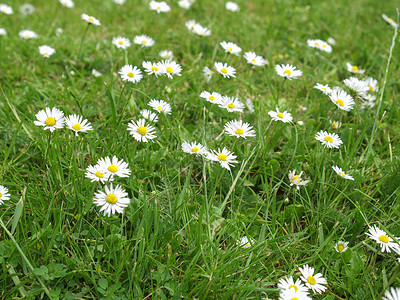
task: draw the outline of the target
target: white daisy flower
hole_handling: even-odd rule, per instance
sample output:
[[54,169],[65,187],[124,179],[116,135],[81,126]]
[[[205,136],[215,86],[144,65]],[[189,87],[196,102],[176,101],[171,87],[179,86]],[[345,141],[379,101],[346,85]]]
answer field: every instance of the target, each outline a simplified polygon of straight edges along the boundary
[[172,51],[168,50],[163,50],[159,52],[159,56],[165,59],[168,59],[169,60],[173,58],[173,56],[174,56]]
[[293,171],[289,171],[288,176],[290,182],[290,186],[291,186],[295,185],[297,189],[300,189],[301,186],[305,186],[311,181],[309,180],[302,180],[301,177],[303,173],[303,171],[301,171],[299,175],[296,175],[296,170],[291,170]]
[[0,185],[0,205],[4,203],[2,202],[9,200],[10,198],[10,194],[8,192],[8,188],[7,188],[2,185]]
[[93,166],[91,165],[89,165],[86,169],[85,177],[89,178],[91,181],[92,182],[100,182],[104,184],[105,183],[109,181],[113,181],[114,179],[110,172],[106,172],[99,164],[97,164]]
[[235,77],[236,69],[232,67],[227,65],[227,63],[217,62],[215,62],[214,65],[215,69],[225,78]]
[[206,27],[203,27],[203,26],[199,24],[195,24],[192,30],[192,32],[200,36],[210,36],[211,34],[211,30]]
[[235,44],[236,43],[222,41],[221,43],[220,41],[220,46],[226,51],[224,52],[230,53],[235,55],[239,55],[239,53],[243,50],[240,47]]
[[286,278],[281,278],[278,283],[278,288],[280,289],[281,293],[282,291],[293,290],[296,292],[308,293],[308,288],[302,283],[300,279],[297,279],[295,283],[293,277],[284,277]]
[[234,163],[239,163],[237,162],[239,161],[235,160],[237,156],[234,155],[234,154],[224,147],[221,151],[219,147],[217,151],[211,150],[208,154],[207,158],[212,161],[216,161],[219,162],[222,167],[228,169],[226,170],[230,170],[230,166],[233,166]]
[[145,72],[149,75],[154,74],[157,78],[158,76],[163,74],[162,71],[160,64],[161,63],[153,63],[149,61],[143,61],[142,66],[145,70]]
[[385,297],[382,297],[382,300],[400,300],[400,287],[394,288],[395,287],[391,287],[391,289],[386,291],[385,293]]
[[277,107],[276,110],[277,111],[269,111],[268,114],[272,119],[272,120],[277,121],[281,121],[285,123],[289,123],[293,121],[293,118],[291,114],[286,111],[282,112],[281,113]]
[[141,45],[141,47],[150,47],[154,45],[154,43],[155,43],[153,39],[146,35],[138,35],[134,37],[133,42],[135,44]]
[[292,299],[299,300],[312,300],[312,298],[308,296],[308,291],[305,292],[297,291],[293,288],[286,290],[282,290],[279,295],[279,300],[294,300]]
[[208,152],[207,147],[206,147],[201,144],[196,142],[196,141],[191,143],[184,141],[181,146],[183,152],[191,154],[202,155],[207,155]]
[[155,110],[160,113],[171,114],[172,110],[170,104],[169,104],[163,100],[159,100],[153,99],[147,104]]
[[246,139],[246,137],[254,137],[256,132],[256,131],[252,129],[253,127],[248,123],[243,123],[242,120],[233,120],[231,121],[226,123],[224,129],[225,133],[226,133],[231,136],[234,136],[238,138],[241,137]]
[[49,129],[52,133],[55,129],[60,129],[64,127],[64,113],[58,109],[56,108],[51,108],[47,107],[43,110],[39,111],[36,115],[36,117],[38,121],[34,121],[34,124],[38,126],[44,126],[44,130],[45,130]]
[[39,46],[39,51],[42,56],[47,58],[54,54],[56,52],[55,49],[51,48],[51,47],[44,45],[43,46]]
[[395,242],[394,242],[392,238],[388,236],[388,234],[384,231],[380,229],[375,225],[374,226],[369,228],[369,232],[366,233],[369,237],[377,242],[381,247],[381,252],[386,252],[390,253],[392,250],[398,253],[400,252],[400,245]]
[[323,92],[325,95],[329,95],[332,91],[332,90],[328,85],[324,85],[319,83],[316,83],[315,87],[314,85],[314,88],[319,90]]
[[113,0],[115,4],[119,5],[123,5],[124,4],[126,0]]
[[263,58],[263,57],[258,55],[254,52],[245,52],[244,55],[243,55],[247,62],[248,63],[257,66],[263,66],[269,63],[268,62],[268,61]]
[[339,241],[335,244],[334,249],[339,253],[344,253],[348,248],[348,246],[349,242],[341,241]]
[[144,118],[152,122],[158,122],[158,118],[157,114],[149,110],[145,109],[140,112],[140,113],[143,117]]
[[26,4],[21,5],[19,9],[20,13],[23,15],[30,15],[34,13],[35,12],[35,8],[32,4],[28,3],[24,3]]
[[208,68],[207,66],[203,68],[203,75],[205,78],[208,83],[211,80],[213,73],[210,68]]
[[209,93],[208,91],[203,91],[200,95],[201,98],[203,98],[209,102],[216,104],[222,104],[222,95],[216,92]]
[[130,169],[128,167],[128,163],[124,162],[124,159],[118,160],[117,156],[113,156],[111,160],[110,157],[101,158],[97,161],[97,165],[105,172],[111,175],[112,176],[125,177],[129,177],[131,173]]
[[288,64],[287,65],[281,64],[283,65],[277,65],[276,64],[275,69],[278,75],[285,78],[290,80],[295,79],[302,76],[302,71],[300,70],[296,70],[296,67],[294,67]]
[[0,36],[4,36],[7,35],[7,31],[3,28],[0,28]]
[[325,52],[330,53],[332,52],[332,47],[326,42],[322,40],[318,39],[312,40],[314,39],[308,39],[307,41],[307,45],[310,47],[318,49]]
[[335,39],[334,39],[331,37],[330,36],[327,40],[327,41],[329,44],[334,46],[335,44],[336,46],[336,43]]
[[0,4],[0,12],[4,14],[9,15],[13,14],[13,10],[12,7],[5,4]]
[[124,208],[128,206],[131,200],[127,197],[128,195],[124,189],[119,185],[115,185],[115,189],[111,183],[110,187],[105,186],[105,192],[99,190],[95,193],[94,197],[94,201],[93,203],[101,207],[100,212],[104,210],[104,216],[106,215],[111,216],[111,214],[119,213],[123,213]]
[[377,92],[379,90],[378,81],[375,79],[371,77],[368,78],[364,81],[368,87],[368,91],[369,93],[373,92]]
[[74,2],[71,0],[59,0],[60,3],[65,7],[69,8],[73,8],[74,6]]
[[326,286],[323,285],[328,283],[327,282],[325,278],[323,277],[321,273],[318,273],[314,275],[314,268],[310,267],[309,267],[307,263],[306,265],[299,269],[302,275],[301,278],[308,288],[312,289],[314,291],[313,292],[322,294],[326,289]]
[[342,123],[338,121],[334,121],[330,120],[329,121],[331,125],[332,130],[333,129],[337,129],[341,127]]
[[251,113],[254,113],[254,105],[251,99],[250,98],[246,98],[245,101],[246,105],[248,109]]
[[112,40],[112,44],[113,44],[119,49],[126,49],[131,46],[131,44],[130,40],[124,37],[118,36],[119,37],[114,37]]
[[219,103],[219,107],[227,109],[228,112],[234,112],[236,111],[243,112],[243,111],[245,107],[243,103],[237,98],[225,96],[222,96],[222,101],[220,105]]
[[181,76],[182,67],[177,63],[174,61],[167,60],[165,61],[161,61],[159,64],[161,71],[161,73],[165,75],[169,78],[171,79],[174,77],[171,75]]
[[30,30],[23,30],[19,32],[19,37],[23,39],[31,39],[38,38],[38,36],[34,31]]
[[102,73],[94,69],[92,69],[92,75],[96,77],[98,77],[102,76]]
[[355,103],[352,97],[343,90],[338,88],[332,90],[331,94],[329,94],[330,99],[338,108],[342,110],[348,111],[352,110]]
[[339,148],[339,146],[343,143],[339,136],[335,133],[330,133],[321,130],[316,134],[315,139],[316,139],[322,143],[324,147],[331,148]]
[[152,0],[149,4],[150,9],[153,10],[157,11],[158,14],[162,12],[169,12],[170,10],[170,6],[164,1],[159,2]]
[[63,32],[63,29],[61,28],[56,28],[55,32],[56,34],[56,36],[60,36]]
[[185,22],[185,27],[186,25],[187,29],[193,32],[194,28],[198,23],[194,20],[188,20],[190,21]]
[[191,0],[179,0],[178,3],[178,4],[180,7],[185,9],[189,9],[193,3]]
[[354,66],[347,62],[346,65],[348,71],[352,73],[363,74],[365,71],[365,69],[359,69],[359,67],[358,66]]
[[343,83],[352,90],[356,92],[358,94],[364,94],[369,91],[369,87],[366,82],[358,79],[354,77],[349,77],[351,78],[345,79],[344,78]]
[[232,12],[236,12],[240,10],[240,8],[237,3],[230,1],[228,1],[227,3],[226,1],[225,8],[228,10]]
[[140,82],[143,76],[140,69],[139,69],[135,66],[129,65],[125,65],[120,69],[119,74],[121,75],[121,79],[124,81],[132,82],[133,83]]
[[90,24],[92,24],[96,26],[100,26],[101,25],[100,21],[95,18],[95,17],[87,15],[88,14],[82,14],[81,17],[81,19],[85,21]]
[[368,101],[372,101],[372,102],[376,100],[376,96],[371,94],[363,94],[359,96],[363,97],[362,98]]
[[240,247],[246,248],[250,248],[255,242],[252,238],[248,238],[247,236],[243,236],[236,244]]
[[332,166],[333,170],[340,176],[345,179],[351,180],[355,180],[354,179],[353,177],[349,175],[344,172],[343,171],[342,169],[337,166]]
[[135,140],[139,141],[140,142],[147,142],[157,137],[154,133],[155,129],[153,126],[144,124],[146,123],[145,119],[140,119],[136,122],[132,121],[128,125],[128,130]]
[[375,102],[373,101],[366,101],[362,103],[361,108],[361,109],[372,108],[375,106]]
[[76,136],[78,136],[78,133],[81,132],[86,132],[92,130],[94,130],[93,129],[89,121],[85,119],[84,120],[82,116],[79,116],[74,114],[65,118],[66,127],[74,131]]
[[398,28],[398,25],[393,19],[389,17],[384,14],[382,14],[382,17],[387,23],[396,28],[397,26]]

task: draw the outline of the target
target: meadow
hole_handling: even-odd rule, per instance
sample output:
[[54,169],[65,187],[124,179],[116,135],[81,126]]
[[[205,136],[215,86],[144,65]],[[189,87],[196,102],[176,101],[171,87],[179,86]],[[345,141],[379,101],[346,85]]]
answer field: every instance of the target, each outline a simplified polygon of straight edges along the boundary
[[[340,299],[400,299],[400,90],[398,16],[396,1],[346,0],[237,0],[238,10],[221,0],[167,1],[167,7],[147,0],[73,0],[48,1],[30,0],[31,6],[23,6],[26,0],[3,0],[12,10],[0,5],[0,264],[0,299],[322,299],[329,300]],[[245,59],[244,52],[254,52],[261,57]],[[384,20],[382,13],[394,20]]]

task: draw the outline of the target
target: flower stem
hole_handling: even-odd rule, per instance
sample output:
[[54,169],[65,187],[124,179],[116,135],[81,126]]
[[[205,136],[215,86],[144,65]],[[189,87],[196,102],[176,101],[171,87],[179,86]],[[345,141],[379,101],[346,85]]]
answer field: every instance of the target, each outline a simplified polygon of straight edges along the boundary
[[85,37],[90,25],[90,24],[89,22],[82,37],[79,48],[77,58],[77,63],[79,62],[80,56],[81,51],[82,47]]

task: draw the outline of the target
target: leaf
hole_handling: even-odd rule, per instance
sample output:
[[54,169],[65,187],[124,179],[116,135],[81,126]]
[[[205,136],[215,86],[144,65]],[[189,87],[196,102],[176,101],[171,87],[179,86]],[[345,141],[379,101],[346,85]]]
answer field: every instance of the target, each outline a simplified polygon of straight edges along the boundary
[[26,186],[23,191],[20,199],[16,206],[15,210],[14,215],[11,222],[12,227],[11,228],[11,234],[13,234],[14,233],[17,226],[23,210],[23,207],[25,198],[26,188],[27,190]]
[[108,281],[104,278],[100,278],[98,284],[103,290],[106,290],[108,286]]
[[267,163],[267,169],[272,172],[270,173],[272,174],[276,173],[280,168],[280,164],[277,160],[273,159],[271,160]]

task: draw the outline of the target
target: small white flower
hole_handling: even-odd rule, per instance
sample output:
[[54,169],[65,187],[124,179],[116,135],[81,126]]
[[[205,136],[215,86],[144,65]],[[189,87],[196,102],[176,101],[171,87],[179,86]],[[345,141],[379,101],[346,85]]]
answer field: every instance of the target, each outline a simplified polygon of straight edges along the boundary
[[97,191],[94,196],[94,201],[93,203],[101,207],[100,212],[104,210],[104,216],[106,215],[110,216],[115,213],[123,213],[124,208],[128,206],[131,200],[127,197],[128,195],[124,189],[119,185],[115,185],[115,189],[111,183],[110,187],[105,186],[105,192],[101,191]]
[[[385,297],[382,297],[382,300],[400,300],[400,287],[394,288],[395,287],[391,287],[391,289],[386,291],[385,293]],[[399,260],[400,262],[400,259]]]
[[65,118],[66,127],[74,131],[76,136],[78,136],[78,133],[82,132],[84,133],[93,129],[89,121],[85,119],[84,120],[82,116],[79,116],[74,114]]
[[238,246],[241,247],[246,248],[250,248],[255,242],[251,237],[250,240],[247,236],[243,236],[237,243]]
[[287,278],[281,278],[278,283],[278,288],[279,288],[281,292],[290,290],[294,290],[296,292],[308,293],[308,288],[302,283],[300,279],[297,279],[295,283],[293,277],[289,277]]
[[230,1],[228,1],[227,3],[226,1],[225,8],[228,10],[232,12],[236,12],[240,10],[240,9],[237,3]]
[[43,46],[39,46],[39,51],[42,56],[47,58],[54,54],[55,53],[55,49],[54,49],[48,46],[44,45]]
[[244,55],[245,60],[246,58],[247,63],[257,66],[263,66],[269,63],[268,62],[268,61],[263,58],[263,57],[258,55],[254,52],[245,52]]
[[115,4],[119,5],[123,5],[124,4],[126,0],[113,0]]
[[208,153],[207,147],[206,147],[201,144],[196,142],[196,141],[191,143],[184,141],[186,142],[183,142],[181,147],[183,152],[191,154],[194,154],[198,156],[201,155],[207,155]]
[[185,21],[185,25],[187,28],[188,29],[192,32],[193,32],[194,28],[198,23],[194,20],[190,20],[186,22]]
[[96,26],[100,26],[101,25],[100,21],[95,18],[95,17],[87,15],[88,14],[82,14],[81,17],[81,19],[85,21],[90,24],[92,24]]
[[297,189],[300,189],[301,186],[305,186],[311,181],[309,180],[302,180],[301,177],[303,173],[302,170],[299,175],[296,175],[296,170],[291,170],[293,171],[289,171],[288,176],[290,182],[290,186],[291,186],[295,185]]
[[63,29],[62,28],[58,28],[55,30],[56,36],[60,36],[63,32]]
[[203,26],[199,24],[195,24],[192,30],[192,32],[200,36],[210,36],[211,34],[211,30],[206,27],[203,27]]
[[354,77],[349,77],[351,78],[345,79],[344,78],[343,83],[352,90],[356,92],[358,94],[364,94],[369,91],[369,87],[366,82],[358,79]]
[[170,6],[164,1],[159,2],[152,0],[149,4],[150,9],[156,11],[158,14],[162,12],[169,12],[170,10]]
[[100,182],[104,184],[105,183],[109,181],[113,181],[115,179],[114,178],[110,172],[106,172],[100,165],[96,164],[95,166],[89,165],[86,170],[85,177],[89,178],[91,181],[92,182]]
[[141,47],[150,47],[154,45],[154,43],[155,43],[153,39],[146,35],[138,35],[134,37],[133,42],[135,44],[141,45]]
[[334,88],[329,96],[331,100],[339,109],[347,111],[349,111],[354,108],[353,107],[355,103],[352,97],[345,92],[345,91],[338,88]]
[[327,40],[327,41],[329,44],[334,46],[335,44],[336,46],[336,43],[335,39],[334,39],[331,37],[330,36]]
[[0,12],[4,14],[9,15],[13,14],[13,10],[12,7],[5,4],[0,4]]
[[364,81],[368,87],[368,91],[369,93],[376,92],[379,90],[378,81],[375,79],[371,77],[368,78]]
[[0,28],[0,36],[4,36],[7,35],[7,31],[3,28]]
[[352,73],[363,74],[365,71],[365,69],[359,69],[359,67],[358,66],[354,66],[347,62],[346,65],[348,71]]
[[223,95],[221,104],[219,104],[219,107],[227,109],[228,112],[234,112],[236,111],[243,112],[243,111],[245,107],[243,103],[237,98],[225,96],[224,97]]
[[337,166],[332,166],[333,170],[340,176],[345,179],[352,180],[354,181],[354,178],[353,177],[349,175],[344,172],[343,171],[342,169]]
[[28,3],[24,3],[26,4],[21,5],[19,9],[20,13],[23,15],[29,15],[34,13],[35,12],[35,8],[32,4]]
[[302,76],[302,71],[300,70],[296,70],[296,67],[294,67],[288,64],[287,65],[281,64],[283,65],[276,65],[275,68],[276,71],[279,76],[284,77],[289,80],[296,79]]
[[332,90],[328,85],[324,85],[319,83],[316,83],[315,87],[314,85],[314,88],[319,90],[323,92],[325,95],[329,95],[332,91]]
[[209,93],[208,91],[203,91],[200,95],[201,98],[203,98],[209,102],[216,104],[222,104],[222,95],[216,92]]
[[110,157],[100,158],[97,162],[97,164],[103,172],[110,174],[111,177],[115,176],[122,177],[129,177],[131,173],[130,169],[128,167],[128,163],[124,162],[124,160],[123,159],[119,160],[116,156],[113,156],[111,160]]
[[277,121],[281,121],[285,123],[289,123],[293,121],[293,118],[291,114],[286,111],[282,112],[281,113],[277,107],[276,110],[277,111],[269,111],[268,113],[272,120]]
[[382,17],[387,23],[396,28],[397,26],[398,28],[398,25],[393,19],[389,17],[384,14],[382,14]]
[[153,99],[147,104],[155,110],[160,113],[171,114],[172,110],[170,104],[169,104],[163,100],[159,100]]
[[171,75],[181,76],[182,67],[179,64],[174,61],[167,60],[165,61],[161,61],[159,64],[160,69],[162,74],[166,75],[166,76],[171,79],[174,77]]
[[337,129],[341,127],[342,123],[338,121],[334,121],[330,120],[329,121],[331,125],[332,130],[333,129]]
[[120,74],[123,81],[126,81],[134,83],[139,82],[140,82],[143,76],[140,69],[139,69],[135,66],[129,65],[125,65],[120,69],[119,74]]
[[112,40],[112,44],[113,44],[119,49],[126,49],[131,46],[130,40],[124,37],[118,36],[119,37],[114,37]]
[[150,111],[150,110],[145,109],[140,112],[140,113],[143,117],[144,118],[152,122],[158,122],[158,118],[157,114]]
[[216,161],[219,162],[222,167],[228,169],[226,170],[230,170],[230,165],[231,167],[234,163],[238,163],[238,161],[234,160],[237,158],[234,154],[224,147],[221,151],[219,147],[217,151],[211,150],[213,151],[209,152],[207,158],[212,161]]
[[128,130],[135,140],[139,141],[140,142],[147,142],[157,137],[154,133],[155,129],[153,126],[145,124],[145,119],[141,119],[137,121],[136,122],[132,121],[128,125]]
[[103,76],[101,75],[103,74],[98,71],[94,69],[92,69],[92,75],[96,77],[98,77]]
[[309,39],[307,41],[307,45],[310,47],[318,49],[325,52],[330,53],[332,52],[332,47],[326,42],[322,40],[318,39],[313,40]]
[[74,6],[74,2],[71,0],[59,0],[60,3],[65,7],[69,8],[73,8]]
[[160,63],[153,63],[149,61],[143,61],[142,63],[142,67],[144,68],[146,73],[149,75],[153,74],[157,77],[159,75],[163,75],[162,69],[161,68]]
[[312,289],[314,291],[313,292],[322,294],[326,289],[326,286],[323,285],[328,283],[324,277],[323,277],[321,273],[318,273],[314,275],[314,268],[308,266],[308,264],[303,267],[299,269],[302,275],[301,278],[308,288]]
[[159,56],[160,56],[165,59],[170,60],[174,57],[172,56],[174,56],[172,51],[168,50],[163,50],[159,52]]
[[217,62],[215,62],[214,65],[215,69],[225,78],[235,77],[236,69],[232,67],[227,65],[227,63]]
[[224,130],[228,135],[237,137],[237,138],[241,137],[246,139],[246,137],[254,137],[256,132],[252,129],[253,127],[248,123],[243,123],[242,120],[233,120],[225,124]]
[[193,0],[179,0],[178,3],[178,4],[181,8],[188,9],[190,8],[193,2],[191,1]]
[[9,200],[10,198],[10,194],[8,192],[8,188],[7,188],[2,185],[0,185],[0,205],[4,203],[2,202]]
[[337,252],[340,253],[344,253],[348,248],[348,246],[349,242],[340,241],[336,243],[334,247]]
[[390,253],[392,250],[400,254],[400,248],[399,244],[395,243],[392,238],[388,236],[388,234],[384,231],[380,229],[375,225],[374,226],[369,228],[369,232],[366,233],[369,237],[377,242],[381,247],[381,252],[386,252]]
[[245,99],[246,105],[248,109],[251,113],[254,113],[254,105],[251,99],[249,98],[247,98]]
[[240,47],[235,44],[231,42],[227,42],[224,41],[220,42],[221,47],[226,51],[224,52],[230,53],[235,55],[239,55],[239,53],[243,50]]
[[208,68],[207,66],[203,68],[203,75],[205,78],[208,83],[211,80],[213,73],[210,68]]
[[23,30],[19,32],[19,34],[20,38],[25,39],[31,39],[38,38],[38,36],[34,31],[30,30]]
[[335,133],[330,133],[321,130],[316,134],[315,139],[316,139],[321,142],[324,147],[331,148],[339,148],[339,146],[343,143],[339,136]]
[[58,109],[54,108],[50,109],[51,108],[47,107],[43,110],[39,111],[36,115],[36,117],[38,121],[34,121],[34,124],[38,126],[44,126],[44,130],[45,130],[49,129],[52,133],[55,129],[60,129],[64,127],[64,113]]

